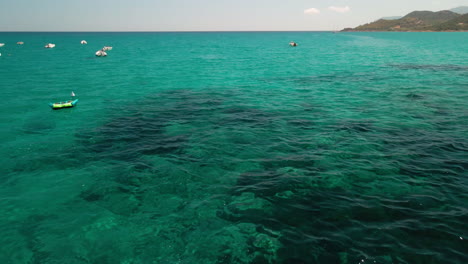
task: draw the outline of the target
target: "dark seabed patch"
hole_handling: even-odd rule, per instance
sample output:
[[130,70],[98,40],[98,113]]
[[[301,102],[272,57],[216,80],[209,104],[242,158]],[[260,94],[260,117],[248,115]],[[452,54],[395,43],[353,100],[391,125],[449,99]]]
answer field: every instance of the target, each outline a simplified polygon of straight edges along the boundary
[[56,128],[56,124],[52,119],[51,121],[50,117],[39,116],[37,117],[30,118],[26,120],[25,121],[22,130],[24,133],[31,134],[39,134],[46,133],[50,131],[55,128]]
[[[90,208],[102,208],[106,213],[72,233],[82,250],[75,254],[76,263],[105,262],[129,254],[131,259],[159,259],[171,263],[179,257],[201,263],[357,263],[363,260],[378,263],[436,263],[450,257],[456,261],[463,261],[465,244],[456,239],[468,216],[462,208],[463,192],[459,184],[467,166],[464,156],[468,149],[462,139],[423,129],[399,129],[382,127],[377,119],[332,118],[329,113],[318,123],[311,117],[304,119],[306,109],[280,113],[269,112],[240,103],[243,93],[237,90],[236,95],[207,91],[176,90],[149,96],[135,104],[114,108],[108,121],[93,129],[78,132],[75,136],[78,146],[54,162],[70,165],[77,159],[106,169],[96,171],[92,179],[70,203]],[[40,263],[56,257],[38,233],[49,229],[45,224],[48,218],[31,216],[22,227],[25,240],[33,261]],[[116,247],[117,256],[94,253],[109,246],[101,237],[110,237],[123,233],[124,223],[134,231],[126,235],[127,248]],[[439,217],[450,217],[449,224],[440,224]],[[427,240],[427,236],[438,240],[437,245]],[[73,252],[73,244],[65,249]],[[452,198],[443,198],[450,192]],[[167,245],[157,248],[153,245]]]
[[396,68],[403,70],[416,70],[437,71],[443,71],[462,72],[468,72],[468,66],[464,65],[444,64],[439,64],[441,65],[435,64],[388,64],[388,66]]
[[420,100],[424,98],[424,96],[416,93],[409,93],[405,95],[405,97],[411,100]]
[[348,71],[341,71],[328,74],[305,76],[283,77],[276,77],[268,79],[264,79],[264,81],[269,82],[291,82],[295,84],[296,89],[301,88],[308,87],[312,85],[318,85],[322,86],[327,84],[342,85],[346,85],[349,83],[359,83],[378,82],[388,80],[390,77],[383,75],[378,71],[368,72],[359,72],[359,73]]

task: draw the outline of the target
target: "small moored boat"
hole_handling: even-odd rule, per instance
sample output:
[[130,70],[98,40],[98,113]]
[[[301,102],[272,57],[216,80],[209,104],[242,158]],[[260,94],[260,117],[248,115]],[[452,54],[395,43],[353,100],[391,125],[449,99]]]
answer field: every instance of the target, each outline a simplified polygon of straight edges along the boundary
[[21,41],[20,41],[16,43],[19,45],[23,45],[25,43]]
[[102,51],[108,51],[112,50],[112,47],[110,46],[104,46],[102,49]]
[[64,101],[66,102],[49,103],[49,105],[52,109],[56,110],[65,108],[69,108],[73,107],[77,104],[78,100],[79,99],[73,99],[75,100]]
[[55,44],[50,43],[46,45],[45,44],[45,48],[54,48],[55,46]]
[[296,47],[297,45],[297,43],[295,42],[290,42],[289,45],[293,47]]
[[3,47],[5,44],[4,43],[0,43],[0,47]]
[[98,51],[94,54],[98,57],[103,57],[107,56],[107,54],[104,50],[100,50]]
[[87,41],[83,40],[82,39],[81,44],[87,44]]

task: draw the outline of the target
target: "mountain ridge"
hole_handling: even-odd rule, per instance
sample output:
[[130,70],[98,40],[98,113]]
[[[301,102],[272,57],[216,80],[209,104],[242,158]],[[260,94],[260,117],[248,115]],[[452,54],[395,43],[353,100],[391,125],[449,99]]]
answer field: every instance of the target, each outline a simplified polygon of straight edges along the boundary
[[[353,28],[347,28],[341,31],[420,31],[463,31],[468,30],[468,20],[466,14],[463,15],[449,10],[436,11],[438,12],[426,11],[414,11],[406,15],[399,19],[387,20],[389,19],[382,19]],[[460,12],[464,7],[454,8]]]
[[468,6],[461,6],[454,8],[450,9],[450,11],[463,15],[466,14],[468,14]]

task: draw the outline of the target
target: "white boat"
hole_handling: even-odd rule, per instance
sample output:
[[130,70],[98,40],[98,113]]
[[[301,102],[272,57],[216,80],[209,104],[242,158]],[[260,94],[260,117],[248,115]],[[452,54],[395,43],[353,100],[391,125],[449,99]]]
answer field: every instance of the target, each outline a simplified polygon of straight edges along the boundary
[[108,51],[112,50],[112,47],[110,46],[104,46],[102,50],[104,51]]
[[98,57],[103,57],[107,56],[107,54],[104,50],[100,50],[98,51],[94,54]]
[[81,44],[87,44],[87,41],[83,40],[82,39]]
[[19,45],[23,45],[25,43],[21,41],[20,41],[16,43]]
[[45,48],[54,48],[55,46],[55,44],[50,43],[46,45],[45,44]]
[[297,43],[295,42],[290,42],[289,45],[293,47],[297,46]]
[[0,43],[0,47],[3,47],[5,44],[4,43]]

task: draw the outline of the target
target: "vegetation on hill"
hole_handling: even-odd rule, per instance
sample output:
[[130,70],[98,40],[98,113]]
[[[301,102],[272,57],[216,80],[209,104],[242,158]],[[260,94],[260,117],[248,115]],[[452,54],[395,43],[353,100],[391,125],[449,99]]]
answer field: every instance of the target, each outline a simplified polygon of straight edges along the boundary
[[466,20],[466,15],[461,15],[447,10],[437,12],[425,11],[414,11],[399,19],[393,20],[389,20],[381,19],[374,22],[359,26],[353,29],[351,28],[346,29],[343,31],[450,31],[467,30],[468,24]]
[[459,16],[460,15],[451,11],[446,10],[444,11],[435,12],[427,11],[415,11],[410,13],[402,18],[403,20],[419,22],[417,21],[421,21],[417,24],[423,24],[432,25],[445,22],[455,18]]
[[458,17],[447,22],[436,25],[432,27],[433,32],[434,31],[453,31],[451,30],[459,31],[463,30],[464,31],[468,31],[468,13],[466,14]]

